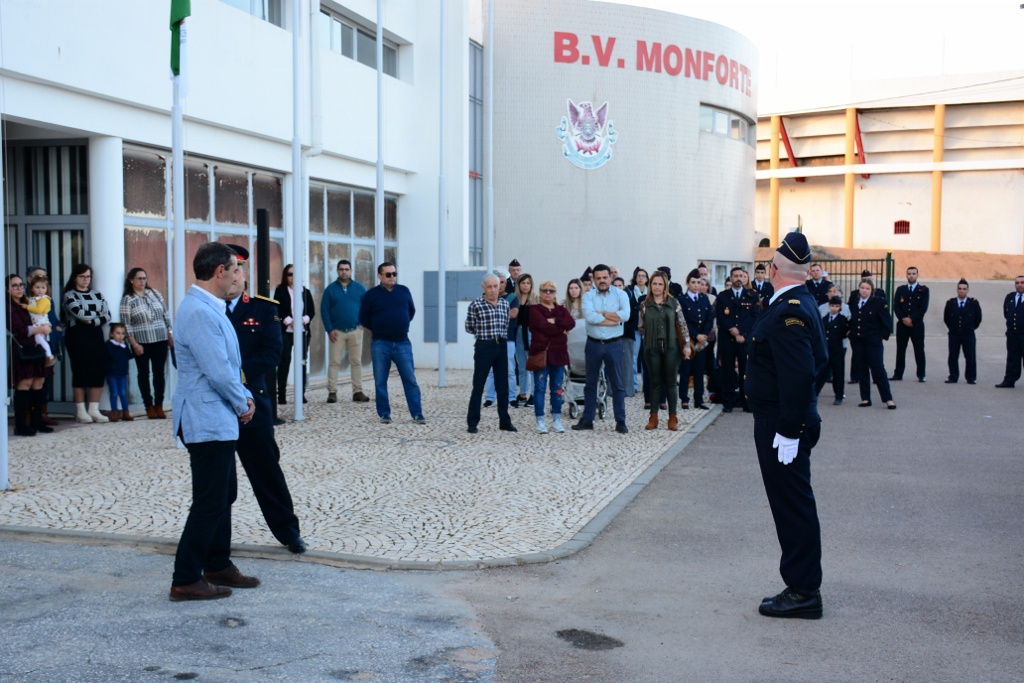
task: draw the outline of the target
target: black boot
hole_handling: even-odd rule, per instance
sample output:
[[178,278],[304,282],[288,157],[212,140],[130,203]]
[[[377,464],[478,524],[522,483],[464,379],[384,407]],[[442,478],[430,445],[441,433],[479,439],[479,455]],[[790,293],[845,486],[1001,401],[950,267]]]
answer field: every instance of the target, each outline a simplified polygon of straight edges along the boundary
[[30,390],[16,390],[14,392],[13,402],[14,406],[14,434],[20,436],[35,436],[36,430],[26,426],[29,415],[28,407]]
[[40,433],[53,433],[54,429],[46,425],[43,418],[43,407],[45,400],[45,393],[44,389],[30,390],[29,407],[29,412],[31,416],[31,428]]

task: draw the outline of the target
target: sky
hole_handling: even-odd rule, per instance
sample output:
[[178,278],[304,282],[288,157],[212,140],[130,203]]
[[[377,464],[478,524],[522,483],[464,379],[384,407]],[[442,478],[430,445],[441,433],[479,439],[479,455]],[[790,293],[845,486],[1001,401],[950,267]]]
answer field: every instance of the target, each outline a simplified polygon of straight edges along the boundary
[[760,2],[713,0],[613,0],[617,3],[655,8],[719,23],[740,32],[758,46],[760,59],[759,112],[780,112],[811,106],[809,98],[820,100],[820,105],[843,104],[850,100],[850,83],[881,79],[1019,71],[1024,71],[1024,11],[1021,0],[924,1],[918,0],[891,0],[884,2],[765,0]]

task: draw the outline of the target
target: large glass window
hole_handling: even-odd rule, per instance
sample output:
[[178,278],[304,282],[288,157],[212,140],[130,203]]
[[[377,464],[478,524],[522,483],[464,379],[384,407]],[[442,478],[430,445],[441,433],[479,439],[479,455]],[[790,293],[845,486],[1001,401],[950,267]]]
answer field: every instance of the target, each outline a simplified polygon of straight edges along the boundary
[[[376,70],[376,35],[372,29],[360,29],[347,18],[343,18],[321,9],[320,24],[321,47],[328,48],[337,53],[357,61]],[[398,46],[385,39],[383,49],[384,61],[383,70],[386,75],[398,78]]]
[[699,130],[719,136],[727,137],[744,142],[751,146],[756,147],[756,125],[740,115],[733,112],[701,104],[699,112]]
[[123,151],[124,212],[126,216],[136,216],[148,218],[165,218],[167,214],[166,207],[166,157],[158,154],[128,148]]
[[468,266],[481,266],[484,262],[484,188],[483,171],[484,143],[483,72],[484,61],[482,45],[470,40],[469,49],[469,67],[470,71],[469,90],[469,134],[470,138],[468,147],[469,159],[469,225]]
[[283,26],[282,10],[283,0],[221,0],[224,2],[245,12],[279,27]]
[[25,188],[25,214],[38,216],[47,215],[78,215],[87,213],[87,166],[85,145],[67,145],[63,146],[26,146],[22,154],[24,166]]

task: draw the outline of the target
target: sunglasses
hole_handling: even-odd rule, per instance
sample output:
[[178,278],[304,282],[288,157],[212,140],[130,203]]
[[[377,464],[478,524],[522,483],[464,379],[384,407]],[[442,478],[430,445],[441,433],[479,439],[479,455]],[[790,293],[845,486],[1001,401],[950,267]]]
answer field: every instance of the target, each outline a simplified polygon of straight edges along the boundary
[[557,291],[553,289],[540,289],[541,293],[549,294],[553,294]]
[[388,272],[382,273],[383,277],[387,278],[396,277],[397,275],[397,271],[391,271],[393,272]]
[[286,277],[293,277],[293,273],[292,272],[288,272],[284,275],[286,275]]

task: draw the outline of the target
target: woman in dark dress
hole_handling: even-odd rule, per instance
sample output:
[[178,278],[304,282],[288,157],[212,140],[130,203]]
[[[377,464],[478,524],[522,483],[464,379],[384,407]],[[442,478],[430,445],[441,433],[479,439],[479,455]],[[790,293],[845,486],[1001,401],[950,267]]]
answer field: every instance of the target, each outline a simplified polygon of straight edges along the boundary
[[42,410],[45,378],[53,373],[52,367],[45,367],[45,356],[40,356],[36,362],[19,362],[19,347],[27,349],[37,346],[33,335],[40,334],[46,335],[51,332],[50,324],[33,326],[30,314],[20,304],[28,304],[25,294],[25,282],[20,276],[11,274],[7,278],[7,329],[12,339],[9,357],[8,372],[9,385],[14,391],[14,435],[33,436],[38,432],[49,433],[54,430],[44,424]]
[[[294,342],[294,334],[292,310],[294,269],[292,263],[283,268],[282,281],[275,291],[273,297],[278,303],[278,315],[281,321],[283,334],[283,345],[282,354],[277,371],[277,391],[279,404],[286,404],[286,392]],[[307,386],[307,359],[311,339],[310,324],[315,315],[315,308],[312,295],[307,288],[302,287],[303,304],[302,308],[303,338],[302,388],[304,393]],[[303,403],[308,402],[303,394]]]
[[897,408],[893,401],[888,378],[883,362],[884,352],[883,341],[891,335],[891,316],[884,300],[874,295],[874,287],[870,278],[861,282],[859,286],[859,296],[850,307],[851,316],[849,338],[856,355],[860,357],[859,377],[861,400],[859,407],[868,407],[872,405],[870,390],[871,378],[877,386],[882,399],[891,411]]
[[[107,356],[102,326],[110,321],[110,311],[101,293],[91,289],[92,273],[90,265],[81,263],[74,266],[63,291],[61,308],[66,324],[65,344],[71,364],[73,393],[76,406],[76,420],[81,423],[108,422],[108,418],[99,412],[99,400],[106,380]],[[88,410],[85,404],[87,397],[89,402]]]

